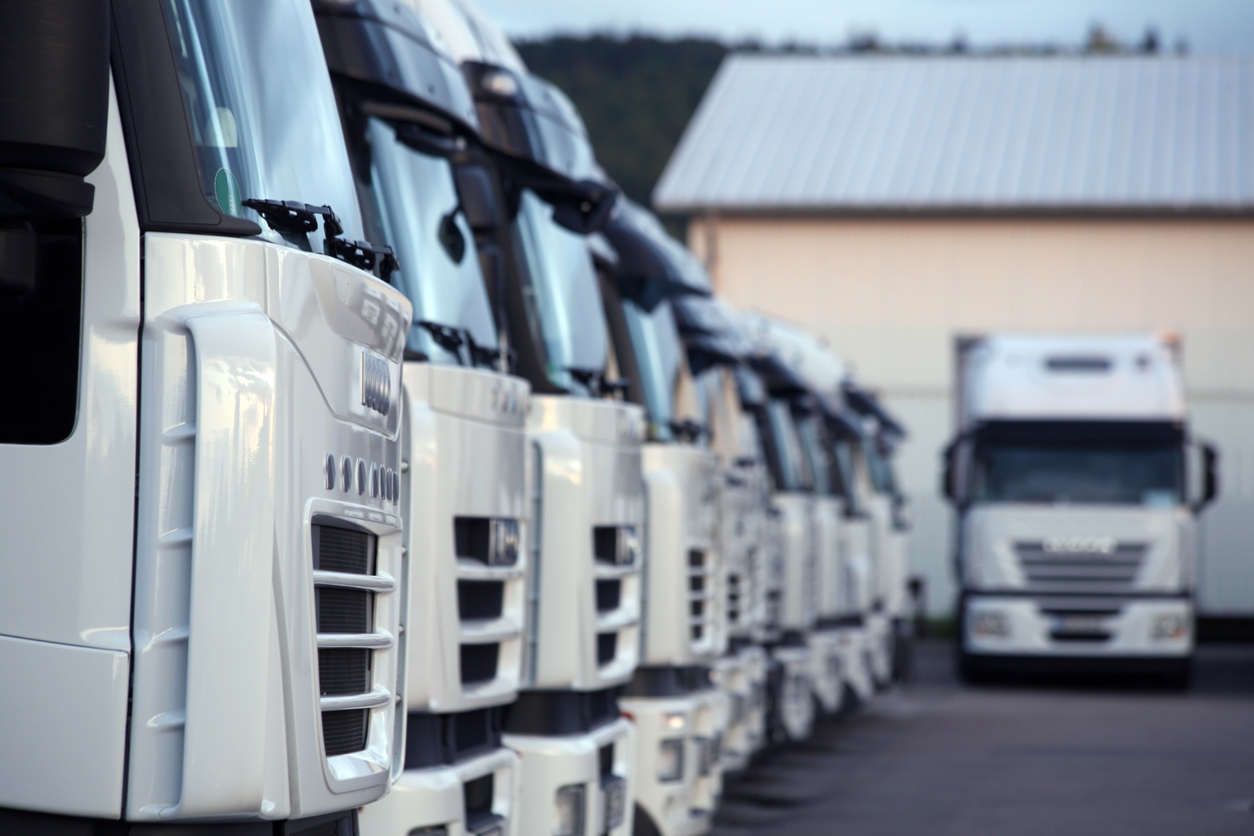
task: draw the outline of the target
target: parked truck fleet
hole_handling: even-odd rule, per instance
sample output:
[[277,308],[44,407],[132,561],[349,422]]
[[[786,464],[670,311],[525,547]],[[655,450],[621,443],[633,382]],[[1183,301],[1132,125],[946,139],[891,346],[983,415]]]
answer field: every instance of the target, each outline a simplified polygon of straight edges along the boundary
[[[0,833],[384,836],[698,836],[710,829],[726,778],[768,748],[806,739],[818,718],[849,710],[904,673],[911,639],[906,503],[893,478],[893,452],[906,431],[823,343],[789,324],[737,310],[716,295],[702,264],[604,174],[573,103],[528,69],[496,25],[465,0],[46,0],[0,6],[0,339],[8,349],[0,402],[0,752]],[[1043,554],[1085,548],[1122,560],[1129,528],[1166,542],[1152,590],[1117,622],[1174,664],[1187,658],[1190,515],[1177,482],[1154,481],[1184,440],[1182,402],[1146,402],[1145,460],[1124,456],[1142,494],[1118,532],[1078,518],[1065,535],[1036,534]],[[954,496],[988,500],[1019,445],[1002,424],[1047,419],[981,389],[952,460]],[[1008,594],[983,556],[964,599],[969,667],[1015,639],[1036,600]],[[1001,511],[964,499],[966,535],[1032,528],[1035,509]],[[1171,350],[1142,344],[1108,347],[1140,374],[1170,376]],[[1087,610],[1063,630],[1115,629]]]

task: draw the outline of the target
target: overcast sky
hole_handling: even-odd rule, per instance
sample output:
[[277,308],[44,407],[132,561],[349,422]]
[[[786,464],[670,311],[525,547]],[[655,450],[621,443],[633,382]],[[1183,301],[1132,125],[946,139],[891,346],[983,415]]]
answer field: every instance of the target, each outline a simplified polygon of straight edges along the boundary
[[512,36],[535,36],[558,32],[647,32],[666,35],[699,34],[734,40],[753,38],[772,43],[793,40],[825,46],[843,43],[853,34],[876,33],[881,41],[947,43],[960,35],[973,47],[1010,44],[1042,44],[1078,45],[1084,41],[1091,25],[1100,21],[1119,41],[1139,41],[1148,26],[1156,26],[1162,43],[1169,48],[1184,37],[1193,53],[1254,53],[1254,0],[774,0],[768,3],[761,0],[476,0]]

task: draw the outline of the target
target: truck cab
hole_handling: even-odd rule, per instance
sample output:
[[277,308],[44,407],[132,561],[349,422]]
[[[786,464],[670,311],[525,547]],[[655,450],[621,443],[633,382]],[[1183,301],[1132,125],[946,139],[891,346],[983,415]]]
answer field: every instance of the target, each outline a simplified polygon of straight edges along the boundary
[[869,525],[869,549],[871,557],[871,607],[866,620],[872,676],[878,686],[885,687],[901,673],[903,660],[907,657],[913,623],[908,604],[908,527],[905,498],[898,490],[891,460],[892,451],[905,436],[905,429],[885,409],[877,396],[850,378],[843,383],[844,396],[861,427],[852,449],[853,475],[865,500]]
[[960,584],[960,663],[964,676],[976,678],[1007,669],[1118,670],[1163,676],[1178,685],[1186,684],[1194,642],[1193,597],[1196,580],[1197,513],[1215,496],[1215,452],[1190,440],[1177,340],[1150,335],[1055,335],[997,334],[958,342],[958,436],[948,449],[945,486],[958,514],[956,568]]
[[709,428],[710,448],[718,458],[720,489],[716,547],[723,559],[723,579],[728,642],[726,652],[715,661],[712,676],[729,701],[727,726],[722,747],[724,772],[742,770],[766,743],[766,690],[769,662],[758,633],[766,626],[766,565],[771,554],[768,541],[767,510],[769,495],[765,455],[755,421],[742,409],[737,374],[748,372],[743,363],[753,353],[753,345],[739,325],[738,314],[720,299],[698,295],[677,296],[672,303],[694,377],[701,421]]
[[[357,808],[383,796],[398,765],[403,722],[406,597],[400,485],[401,358],[412,315],[409,300],[380,279],[396,269],[394,255],[367,242],[315,21],[305,0],[266,3],[123,0],[90,3],[49,1],[0,9],[0,30],[8,34],[0,109],[0,333],[14,359],[44,345],[42,359],[5,365],[4,392],[39,391],[40,410],[24,398],[0,398],[0,460],[3,464],[4,591],[0,595],[0,693],[10,711],[0,723],[0,831],[103,834],[125,822],[198,833],[357,832]],[[65,504],[51,515],[49,496]]]
[[470,85],[484,141],[454,159],[459,192],[474,235],[474,242],[505,323],[512,367],[532,389],[526,421],[528,494],[524,523],[530,570],[526,593],[527,620],[519,695],[502,713],[503,742],[520,757],[517,816],[510,826],[519,832],[579,836],[588,833],[623,835],[632,830],[634,728],[618,711],[617,690],[632,677],[638,661],[642,599],[644,489],[641,474],[642,410],[620,399],[623,387],[607,332],[592,248],[618,193],[602,183],[581,118],[561,91],[529,73],[503,33],[471,4],[424,0],[415,5],[450,50]]
[[352,4],[314,3],[369,236],[390,246],[402,264],[389,279],[413,304],[414,322],[406,337],[402,395],[405,404],[401,472],[411,606],[407,624],[407,733],[404,768],[388,798],[362,810],[363,833],[402,836],[417,828],[461,827],[468,833],[508,833],[518,810],[518,757],[502,744],[501,706],[515,701],[521,681],[529,558],[521,525],[527,514],[526,419],[528,382],[509,373],[508,335],[476,251],[466,199],[459,192],[455,162],[483,142],[475,104],[462,71],[427,23],[409,6],[365,0]]
[[742,388],[742,400],[755,417],[762,437],[771,479],[771,505],[779,551],[777,608],[771,620],[771,640],[767,643],[773,664],[769,690],[771,709],[768,715],[769,733],[774,742],[806,739],[811,732],[814,720],[813,679],[814,664],[809,637],[817,618],[818,547],[815,541],[815,480],[794,416],[794,402],[809,395],[809,385],[776,349],[768,321],[757,315],[742,314],[742,322],[756,344],[752,365],[762,392],[751,392],[752,386]]
[[692,256],[644,209],[623,199],[604,231],[619,258],[603,284],[607,316],[622,371],[628,379],[628,398],[644,406],[649,426],[641,453],[647,500],[645,536],[648,563],[641,664],[622,696],[622,708],[637,722],[636,787],[636,832],[681,836],[707,832],[721,791],[721,751],[728,701],[711,680],[711,667],[726,647],[722,560],[715,541],[718,507],[717,458],[710,448],[708,427],[698,421],[699,412],[694,383],[669,296],[676,294],[709,294],[708,276]]

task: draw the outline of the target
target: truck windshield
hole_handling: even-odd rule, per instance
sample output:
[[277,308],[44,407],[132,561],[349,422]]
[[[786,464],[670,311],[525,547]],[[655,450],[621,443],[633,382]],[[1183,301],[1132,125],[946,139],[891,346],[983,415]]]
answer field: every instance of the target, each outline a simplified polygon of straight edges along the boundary
[[833,446],[834,470],[839,495],[843,498],[846,513],[851,516],[858,516],[863,513],[861,500],[859,496],[854,459],[854,454],[851,441],[847,439],[837,440]]
[[649,438],[656,441],[669,441],[673,439],[672,423],[675,419],[675,399],[676,383],[681,365],[681,349],[677,329],[669,302],[663,301],[649,313],[631,299],[624,299],[622,305],[641,379],[650,425]]
[[878,449],[874,441],[869,441],[866,446],[868,468],[872,483],[876,493],[892,496],[896,493],[894,477],[891,464],[887,457]]
[[810,414],[797,417],[798,433],[813,480],[815,491],[822,495],[832,495],[832,488],[829,477],[831,463],[827,451],[824,450],[816,416]]
[[369,172],[358,172],[364,214],[369,220],[371,241],[392,246],[402,267],[392,274],[391,282],[414,303],[414,324],[406,347],[435,362],[492,367],[499,341],[479,261],[471,244],[464,248],[459,262],[440,242],[440,227],[446,216],[460,229],[463,242],[473,242],[473,235],[461,213],[451,166],[447,160],[423,155],[398,141],[392,125],[371,116],[365,132],[369,148]]
[[1183,458],[1181,449],[1175,445],[1124,447],[1054,447],[991,445],[976,448],[974,459],[974,496],[977,501],[1035,503],[1108,503],[1168,506],[1181,503],[1183,494]]
[[551,209],[530,191],[523,191],[515,228],[526,263],[527,273],[523,282],[524,305],[530,330],[542,339],[546,357],[546,375],[553,384],[569,391],[595,394],[589,379],[603,374],[608,358],[608,339],[594,265],[586,240],[556,225],[550,215]]
[[264,239],[322,251],[322,230],[309,234],[309,239],[287,240],[270,229],[264,220],[241,203],[248,198],[290,201],[330,206],[340,220],[349,241],[363,238],[361,220],[336,105],[309,0],[164,0],[166,23],[199,165],[201,185],[208,201],[229,215],[245,217],[260,223]]
[[777,489],[783,491],[809,491],[813,485],[809,464],[804,455],[801,443],[789,404],[784,399],[772,398],[767,407],[767,416],[771,432],[777,449],[778,460]]

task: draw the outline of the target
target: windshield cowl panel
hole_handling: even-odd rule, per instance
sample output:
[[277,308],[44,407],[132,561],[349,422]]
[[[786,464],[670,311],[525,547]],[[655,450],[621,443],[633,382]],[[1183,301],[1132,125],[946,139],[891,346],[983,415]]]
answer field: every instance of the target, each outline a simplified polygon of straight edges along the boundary
[[256,221],[262,228],[261,237],[271,242],[322,253],[325,239],[322,223],[314,232],[281,235],[259,215],[242,204],[245,199],[295,202],[329,207],[339,219],[345,240],[354,241],[365,237],[332,89],[312,11],[307,0],[164,0],[163,9],[206,201],[227,215]]

